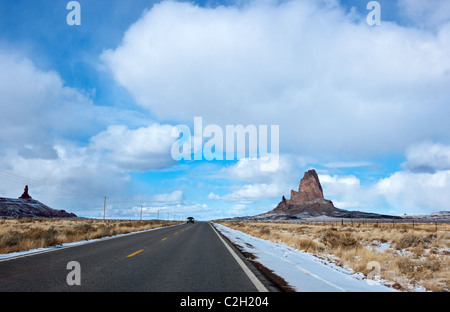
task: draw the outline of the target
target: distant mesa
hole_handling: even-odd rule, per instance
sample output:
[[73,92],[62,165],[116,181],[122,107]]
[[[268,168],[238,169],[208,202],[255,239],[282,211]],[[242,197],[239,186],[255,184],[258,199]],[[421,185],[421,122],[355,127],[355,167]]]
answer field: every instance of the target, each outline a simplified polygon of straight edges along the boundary
[[29,190],[28,185],[26,185],[23,193],[18,199],[10,198],[6,198],[0,197],[0,217],[13,218],[78,218],[74,213],[69,213],[64,210],[59,210],[53,209],[38,201],[32,198],[29,194]]

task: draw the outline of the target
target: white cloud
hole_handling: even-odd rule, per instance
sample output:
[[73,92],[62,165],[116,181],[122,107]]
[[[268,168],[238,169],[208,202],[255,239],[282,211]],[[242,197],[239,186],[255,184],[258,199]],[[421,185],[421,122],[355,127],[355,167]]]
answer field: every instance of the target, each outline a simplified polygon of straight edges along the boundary
[[129,175],[110,163],[104,161],[99,154],[91,153],[87,148],[81,147],[65,142],[65,144],[53,145],[58,157],[52,159],[32,158],[25,158],[19,155],[16,150],[9,148],[0,155],[0,181],[2,181],[0,189],[1,196],[8,197],[19,197],[26,183],[30,188],[30,196],[56,209],[64,209],[85,217],[101,217],[103,212],[103,196],[123,194],[129,181]]
[[415,172],[426,172],[433,173],[437,171],[446,170],[450,170],[450,146],[439,143],[424,142],[424,143],[417,144],[408,148],[406,152],[406,162],[402,164],[405,169]]
[[279,164],[277,170],[271,171],[265,171],[261,170],[261,164],[265,160],[260,158],[250,158],[240,159],[236,164],[226,167],[224,167],[220,172],[231,179],[245,182],[270,183],[297,180],[306,164],[306,160],[304,157],[287,154],[281,154],[279,157]]
[[319,174],[319,180],[322,186],[325,199],[329,199],[333,201],[334,205],[339,208],[352,210],[356,209],[367,210],[374,204],[370,201],[374,198],[368,194],[370,194],[370,190],[364,187],[362,187],[359,178],[353,175],[342,176],[338,175]]
[[322,185],[323,184],[332,186],[336,186],[338,185],[346,187],[357,188],[360,186],[360,181],[357,177],[353,176],[341,176],[333,175],[335,176],[327,175],[319,175],[319,179]]
[[448,210],[448,204],[450,201],[450,194],[448,191],[450,188],[450,170],[433,173],[417,173],[401,171],[397,172],[386,178],[380,180],[375,186],[375,190],[386,199],[389,204],[400,213],[414,214],[427,213],[443,210]]
[[450,97],[450,60],[447,52],[450,48],[450,28],[443,27],[431,32],[402,27],[385,21],[380,27],[368,27],[364,20],[354,22],[354,14],[348,15],[333,2],[325,6],[326,1],[250,2],[238,7],[198,7],[191,4],[165,1],[155,5],[127,30],[120,46],[113,50],[106,50],[102,57],[117,81],[129,91],[140,105],[151,110],[159,118],[173,118],[190,122],[195,115],[216,124],[280,124],[281,147],[294,152],[332,154],[336,152],[364,156],[401,150],[419,139],[436,135],[449,136],[446,125],[450,123],[450,108],[447,104]]
[[219,195],[215,194],[212,192],[208,194],[207,198],[209,199],[213,199],[217,200],[221,198]]
[[448,204],[450,201],[450,168],[450,146],[438,143],[427,142],[413,145],[406,150],[406,162],[402,164],[405,170],[396,172],[392,174],[388,177],[380,180],[374,187],[374,191],[383,196],[390,205],[399,209],[403,209],[405,213],[428,213],[443,210],[448,210]]
[[406,161],[402,164],[403,170],[392,173],[386,177],[374,182],[366,181],[363,185],[357,176],[319,175],[325,195],[328,199],[332,199],[336,206],[340,208],[357,209],[368,211],[375,210],[379,212],[399,214],[412,214],[429,213],[441,210],[448,210],[450,182],[450,146],[438,143],[425,142],[427,143],[414,144],[405,151]]
[[208,199],[224,201],[243,205],[247,205],[264,202],[266,200],[271,199],[277,201],[283,195],[289,194],[291,188],[297,189],[300,177],[303,173],[306,162],[305,158],[290,154],[281,154],[279,160],[279,165],[277,170],[269,172],[261,170],[260,164],[263,160],[258,158],[252,159],[241,159],[231,166],[225,167],[220,170],[218,177],[228,179],[233,187],[228,187],[231,191],[226,194],[221,196],[212,192],[208,195]]
[[107,157],[113,162],[124,169],[133,170],[145,170],[161,168],[175,163],[170,153],[172,145],[175,141],[171,136],[173,126],[168,125],[153,124],[147,127],[143,127],[133,130],[128,129],[125,125],[117,125],[109,126],[108,129],[98,134],[91,138],[91,148],[110,151]]
[[[406,161],[403,165],[405,170],[394,172],[386,177],[375,181],[371,180],[361,181],[357,175],[333,175],[320,172],[319,177],[324,193],[324,197],[333,201],[336,207],[345,209],[401,215],[405,213],[410,214],[430,213],[441,210],[448,210],[448,202],[450,202],[450,172],[448,159],[449,146],[435,143],[424,143],[413,145],[405,151]],[[272,206],[268,204],[267,211],[273,209],[282,194],[289,198],[289,189],[297,190],[300,174],[292,172],[283,180],[284,171],[269,178],[264,182],[264,177],[259,176],[258,170],[251,170],[258,165],[243,161],[223,170],[236,181],[253,182],[236,187],[229,193],[221,195],[212,192],[208,195],[208,199],[222,201],[246,206],[258,204],[268,200],[273,200]],[[330,167],[342,167],[346,168],[367,164],[359,162],[355,163],[339,162]],[[306,168],[304,164],[297,168],[299,172]],[[252,210],[256,213],[265,212],[260,210]],[[291,170],[296,166],[286,166]]]
[[243,204],[251,204],[262,201],[262,200],[276,197],[280,197],[284,190],[282,190],[279,184],[253,183],[255,184],[246,184],[237,188],[237,189],[225,195],[221,196],[211,192],[208,196],[209,199],[222,200],[229,202]]
[[82,91],[67,86],[57,72],[40,70],[27,58],[9,51],[0,49],[0,108],[2,112],[0,116],[1,129],[0,134],[0,196],[19,197],[26,183],[30,186],[31,196],[54,208],[70,210],[80,215],[102,217],[103,196],[119,198],[129,196],[130,177],[129,172],[133,170],[160,168],[173,162],[170,156],[171,134],[171,126],[155,124],[131,130],[127,126],[121,125],[110,126],[105,131],[97,133],[99,129],[117,121],[135,123],[134,115],[127,110],[95,106],[87,94]]
[[0,105],[0,121],[1,125],[0,138],[0,143],[22,149],[21,155],[28,158],[53,158],[57,156],[52,146],[60,139],[66,137],[81,138],[88,135],[98,124],[97,114],[104,111],[94,106],[89,98],[77,89],[65,86],[61,78],[56,72],[40,70],[28,59],[5,50],[0,50]]

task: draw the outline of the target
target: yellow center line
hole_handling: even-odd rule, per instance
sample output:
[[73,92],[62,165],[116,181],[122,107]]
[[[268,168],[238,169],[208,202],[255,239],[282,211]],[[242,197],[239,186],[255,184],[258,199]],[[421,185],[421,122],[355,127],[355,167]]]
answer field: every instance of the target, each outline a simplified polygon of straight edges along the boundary
[[162,241],[163,241],[167,239],[167,237],[166,237],[161,240]]
[[128,257],[132,257],[144,251],[142,248],[141,250],[139,250],[127,256]]

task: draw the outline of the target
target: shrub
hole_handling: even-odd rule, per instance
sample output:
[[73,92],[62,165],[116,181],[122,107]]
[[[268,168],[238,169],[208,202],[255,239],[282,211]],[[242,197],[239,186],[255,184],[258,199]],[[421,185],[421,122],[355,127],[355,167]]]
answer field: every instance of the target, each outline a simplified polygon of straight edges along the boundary
[[11,247],[15,246],[19,244],[23,238],[24,234],[16,231],[12,231],[7,235],[3,236],[1,240],[1,244],[2,246]]
[[58,232],[53,226],[48,229],[44,231],[42,231],[41,238],[43,240],[44,246],[52,246],[57,245],[60,243],[57,237],[58,233]]
[[335,231],[329,230],[325,232],[325,233],[322,237],[321,242],[326,246],[332,249],[338,248],[340,247],[344,249],[357,248],[360,244],[358,240],[352,235],[348,232],[343,233],[343,234]]
[[415,247],[425,242],[423,240],[421,237],[409,234],[401,237],[396,243],[397,250],[398,249],[403,249],[411,247]]

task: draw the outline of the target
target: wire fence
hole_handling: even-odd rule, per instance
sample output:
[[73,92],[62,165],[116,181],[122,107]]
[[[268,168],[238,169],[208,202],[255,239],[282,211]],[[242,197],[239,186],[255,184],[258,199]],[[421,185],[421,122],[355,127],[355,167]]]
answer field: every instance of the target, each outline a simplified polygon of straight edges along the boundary
[[376,227],[404,229],[428,230],[441,231],[450,231],[450,219],[446,219],[442,220],[429,218],[417,218],[407,217],[409,218],[393,219],[356,219],[340,218],[342,219],[335,218],[333,219],[329,218],[323,219],[307,220],[306,223],[319,224],[346,227],[355,227],[359,228],[364,227]]

